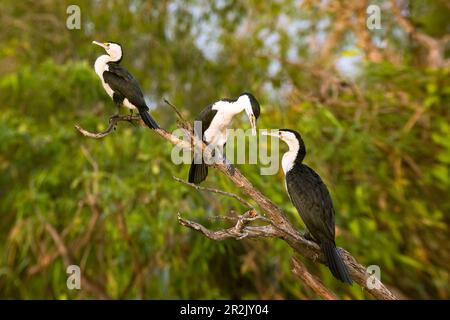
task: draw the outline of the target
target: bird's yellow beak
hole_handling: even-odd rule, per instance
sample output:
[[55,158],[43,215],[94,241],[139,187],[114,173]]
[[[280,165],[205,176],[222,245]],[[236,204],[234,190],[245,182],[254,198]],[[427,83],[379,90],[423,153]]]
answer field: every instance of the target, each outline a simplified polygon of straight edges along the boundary
[[92,43],[102,47],[106,50],[107,49],[107,45],[106,43],[102,43],[97,41],[93,41]]

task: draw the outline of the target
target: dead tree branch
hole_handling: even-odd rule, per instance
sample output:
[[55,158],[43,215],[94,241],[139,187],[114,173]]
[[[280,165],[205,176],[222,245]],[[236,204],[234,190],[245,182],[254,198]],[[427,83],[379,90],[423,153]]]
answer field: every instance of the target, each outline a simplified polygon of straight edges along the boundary
[[[221,157],[213,159],[211,152],[204,152],[203,156],[206,163],[213,163],[211,166],[224,174],[241,190],[254,201],[267,216],[268,220],[272,224],[263,226],[249,226],[247,221],[250,217],[248,216],[252,210],[245,213],[234,227],[227,229],[216,231],[211,231],[200,224],[183,218],[178,214],[178,220],[180,224],[200,232],[207,237],[213,240],[222,240],[231,238],[240,239],[247,238],[270,237],[279,238],[283,240],[299,254],[315,262],[326,263],[318,245],[306,239],[293,227],[279,207],[277,206],[259,190],[255,188],[249,180],[236,168],[232,168],[225,157]],[[343,249],[339,248],[341,257],[346,264],[354,281],[376,298],[380,299],[393,300],[398,299],[384,284],[377,280],[377,284],[367,285],[369,276],[365,267],[358,263],[352,255]],[[207,146],[201,141],[190,131],[186,130],[186,135],[190,138],[190,142],[182,140],[163,129],[155,129],[153,131],[177,147],[193,150],[193,146],[200,146],[203,151]],[[86,134],[87,132],[79,126],[75,127],[84,135],[89,137],[98,138],[96,134]]]
[[[126,116],[119,116],[115,117],[112,117],[108,126],[104,131],[100,132],[92,132],[87,130],[83,128],[78,124],[75,125],[75,128],[84,136],[96,139],[100,139],[112,133],[115,126],[118,122],[123,121],[128,121],[126,122],[134,121],[138,121],[141,125],[143,122],[139,116],[132,116],[134,117]],[[159,128],[160,129],[153,129],[158,135],[167,140],[172,144],[181,148],[190,149],[192,148],[192,143],[184,140],[179,139],[179,138],[163,129]]]
[[213,240],[220,241],[232,238],[239,240],[246,238],[273,237],[280,237],[280,231],[270,225],[260,226],[248,226],[249,222],[254,220],[255,210],[251,210],[238,217],[236,224],[231,228],[215,231],[210,230],[198,223],[182,218],[180,214],[178,214],[178,220],[180,224],[187,227],[200,232],[208,238]]
[[75,128],[79,131],[85,136],[98,139],[102,138],[110,134],[116,126],[118,122],[125,121],[129,122],[134,121],[136,121],[142,119],[138,116],[114,116],[110,118],[109,124],[108,126],[104,131],[96,133],[88,131],[82,128],[82,127],[76,123]]

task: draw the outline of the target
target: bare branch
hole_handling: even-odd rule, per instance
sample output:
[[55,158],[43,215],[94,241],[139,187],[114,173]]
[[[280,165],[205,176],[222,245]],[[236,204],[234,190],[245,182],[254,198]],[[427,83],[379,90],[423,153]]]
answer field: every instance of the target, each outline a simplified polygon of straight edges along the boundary
[[185,121],[186,121],[176,106],[175,106],[170,102],[166,99],[164,97],[163,101],[173,109],[177,115],[180,120]]
[[103,138],[111,133],[116,126],[118,122],[123,121],[131,122],[132,121],[140,120],[141,118],[138,116],[114,116],[110,118],[110,119],[108,127],[104,131],[97,133],[88,131],[88,130],[83,129],[80,125],[76,124],[75,127],[79,132],[85,136],[97,139],[99,139]]
[[[181,148],[186,149],[193,149],[193,142],[191,141],[187,141],[179,139],[179,138],[163,129],[154,129],[155,132],[162,137],[167,140],[172,144]],[[190,137],[190,135],[186,130],[186,135]]]
[[215,193],[233,198],[237,200],[249,208],[253,208],[253,206],[248,202],[239,196],[235,194],[227,192],[217,189],[207,187],[203,187],[186,181],[177,177],[173,176],[173,179],[179,182],[192,187],[197,190],[205,191],[213,193]]
[[[80,125],[76,124],[75,128],[84,136],[96,139],[102,138],[110,134],[114,128],[117,123],[121,121],[128,121],[126,122],[140,120],[140,116],[132,116],[134,117],[127,116],[118,116],[116,117],[111,117],[109,125],[105,131],[97,133],[95,132],[91,132],[81,127]],[[192,149],[192,142],[185,141],[180,139],[174,135],[161,128],[156,129],[151,129],[163,138],[167,140],[174,145],[184,149]]]
[[227,239],[234,238],[238,240],[245,238],[272,237],[280,237],[281,232],[277,230],[273,226],[269,225],[261,226],[248,226],[249,220],[251,213],[255,210],[250,210],[238,218],[238,222],[233,227],[226,229],[215,231],[210,230],[198,223],[182,218],[178,212],[178,220],[180,224],[187,227],[200,232],[209,238],[213,240],[220,241]]
[[292,258],[293,267],[292,272],[296,275],[308,286],[321,297],[326,300],[338,300],[337,296],[327,288],[326,288],[320,280],[309,272],[306,267],[296,256]]

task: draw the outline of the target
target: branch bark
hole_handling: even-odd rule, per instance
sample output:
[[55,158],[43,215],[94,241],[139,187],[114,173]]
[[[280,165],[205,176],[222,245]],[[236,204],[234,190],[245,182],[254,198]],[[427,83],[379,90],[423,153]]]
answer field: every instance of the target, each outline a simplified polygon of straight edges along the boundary
[[185,226],[201,233],[210,239],[220,241],[232,238],[239,240],[246,238],[273,237],[280,237],[280,231],[275,228],[271,225],[259,226],[248,226],[249,222],[257,219],[260,217],[255,216],[254,210],[251,210],[238,217],[237,223],[233,227],[226,229],[215,231],[210,230],[198,223],[182,218],[178,212],[178,220],[181,225]]
[[109,119],[109,124],[107,128],[104,131],[96,133],[88,131],[82,128],[80,125],[76,124],[75,127],[77,130],[85,136],[97,139],[103,138],[108,135],[115,129],[118,122],[125,121],[129,122],[133,121],[137,121],[140,120],[140,116],[114,116]]

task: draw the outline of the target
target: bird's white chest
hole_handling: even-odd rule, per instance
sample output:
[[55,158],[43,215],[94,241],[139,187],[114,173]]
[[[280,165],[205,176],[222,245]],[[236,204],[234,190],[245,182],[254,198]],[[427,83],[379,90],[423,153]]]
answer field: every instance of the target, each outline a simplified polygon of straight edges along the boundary
[[228,130],[231,126],[232,118],[233,116],[225,112],[219,110],[211,122],[209,127],[204,133],[204,140],[209,144],[213,144],[222,146],[226,143],[228,136],[227,128]]
[[284,154],[282,160],[282,167],[285,174],[286,175],[289,170],[291,170],[294,165],[294,162],[298,153],[290,151]]
[[126,97],[123,102],[123,106],[124,106],[129,109],[132,110],[137,110],[137,106],[136,108]]
[[102,84],[105,90],[110,97],[112,97],[114,92],[113,91],[109,85],[103,81],[103,78],[101,78]]
[[109,71],[108,63],[110,60],[109,56],[106,55],[102,55],[96,59],[94,66],[96,74],[98,75],[102,83],[103,87],[109,96],[112,97],[114,92],[108,84],[104,82],[103,74],[105,71]]

